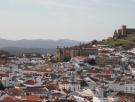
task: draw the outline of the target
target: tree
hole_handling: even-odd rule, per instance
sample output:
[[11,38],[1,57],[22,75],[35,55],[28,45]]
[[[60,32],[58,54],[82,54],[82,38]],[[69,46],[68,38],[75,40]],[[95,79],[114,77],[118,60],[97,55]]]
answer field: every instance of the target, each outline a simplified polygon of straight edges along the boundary
[[4,90],[5,88],[1,82],[0,83],[0,90]]
[[64,58],[64,62],[66,62],[70,61],[71,57],[69,56],[65,56]]
[[91,40],[92,45],[97,45],[98,43],[98,41],[97,40],[93,40],[92,42]]
[[88,62],[90,65],[95,65],[96,63],[95,59],[91,58],[93,59],[89,59]]

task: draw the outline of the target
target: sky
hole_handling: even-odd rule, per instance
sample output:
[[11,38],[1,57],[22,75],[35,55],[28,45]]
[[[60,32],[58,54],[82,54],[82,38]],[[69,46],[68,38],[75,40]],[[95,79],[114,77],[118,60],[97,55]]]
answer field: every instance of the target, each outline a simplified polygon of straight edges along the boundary
[[127,27],[134,27],[135,29],[135,0],[0,0],[0,38],[11,39],[9,40],[31,39],[51,39],[55,40],[62,39],[69,39],[81,41],[90,41],[94,39],[100,40],[109,37],[113,35],[114,30],[120,28],[122,24],[123,25],[127,25]]

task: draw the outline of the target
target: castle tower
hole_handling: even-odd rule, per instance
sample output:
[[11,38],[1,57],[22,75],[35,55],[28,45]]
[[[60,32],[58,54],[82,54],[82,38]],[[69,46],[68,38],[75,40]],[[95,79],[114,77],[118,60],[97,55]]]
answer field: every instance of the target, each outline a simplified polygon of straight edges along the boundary
[[126,34],[126,28],[127,30],[126,25],[123,25],[122,28],[122,36],[124,36],[125,38]]
[[114,36],[113,37],[114,39],[118,39],[118,34],[116,29],[114,32]]

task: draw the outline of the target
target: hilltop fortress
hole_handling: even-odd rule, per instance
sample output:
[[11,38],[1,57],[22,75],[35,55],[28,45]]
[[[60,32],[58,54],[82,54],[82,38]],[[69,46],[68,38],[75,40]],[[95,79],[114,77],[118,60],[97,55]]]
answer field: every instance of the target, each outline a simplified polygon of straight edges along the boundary
[[123,38],[127,37],[128,33],[129,34],[135,33],[135,28],[127,28],[126,25],[123,25],[122,28],[119,29],[114,31],[114,35],[113,38],[116,39],[125,39]]

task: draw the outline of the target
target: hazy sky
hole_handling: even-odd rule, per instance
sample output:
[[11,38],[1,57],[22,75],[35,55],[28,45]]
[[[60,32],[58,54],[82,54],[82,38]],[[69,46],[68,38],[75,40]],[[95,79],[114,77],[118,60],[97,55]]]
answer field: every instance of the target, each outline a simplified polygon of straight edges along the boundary
[[119,27],[124,24],[128,26],[129,27],[135,27],[135,0],[0,0],[0,37],[3,38],[15,40],[20,39],[25,39],[23,38],[30,39],[61,39],[66,38],[70,39],[88,41],[94,39],[100,39],[105,38],[112,35],[115,29]]

